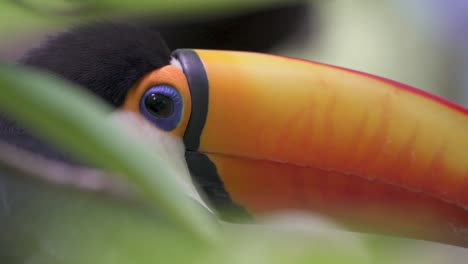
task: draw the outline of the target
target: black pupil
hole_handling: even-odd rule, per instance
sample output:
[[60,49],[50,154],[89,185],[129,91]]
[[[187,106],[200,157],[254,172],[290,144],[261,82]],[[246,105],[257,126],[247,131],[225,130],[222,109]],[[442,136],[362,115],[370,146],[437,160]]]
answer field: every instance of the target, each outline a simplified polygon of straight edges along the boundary
[[173,111],[173,101],[171,97],[158,93],[152,93],[146,98],[145,103],[146,107],[150,113],[158,117],[167,117],[171,115]]

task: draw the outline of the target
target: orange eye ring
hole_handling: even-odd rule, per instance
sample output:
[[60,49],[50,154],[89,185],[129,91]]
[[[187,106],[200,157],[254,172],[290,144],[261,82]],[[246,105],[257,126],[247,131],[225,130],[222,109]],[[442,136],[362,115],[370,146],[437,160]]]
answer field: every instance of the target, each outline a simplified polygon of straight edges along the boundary
[[168,85],[174,87],[179,92],[182,97],[183,102],[182,115],[179,123],[176,128],[169,132],[170,133],[183,138],[191,113],[191,97],[188,82],[182,70],[172,65],[168,65],[147,74],[138,81],[133,88],[129,91],[121,109],[137,113],[143,118],[146,119],[140,112],[140,101],[147,90],[156,85]]

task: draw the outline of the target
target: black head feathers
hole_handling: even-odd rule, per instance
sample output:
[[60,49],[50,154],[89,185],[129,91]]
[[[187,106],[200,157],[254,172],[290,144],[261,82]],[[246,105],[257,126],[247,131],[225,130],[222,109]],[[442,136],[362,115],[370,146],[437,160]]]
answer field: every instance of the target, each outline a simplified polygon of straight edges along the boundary
[[102,22],[78,26],[51,38],[41,46],[32,50],[22,59],[20,63],[44,70],[78,84],[90,90],[112,105],[117,107],[122,104],[129,89],[145,74],[153,70],[169,64],[170,58],[170,51],[158,32],[140,25],[136,26],[126,24],[106,23]]

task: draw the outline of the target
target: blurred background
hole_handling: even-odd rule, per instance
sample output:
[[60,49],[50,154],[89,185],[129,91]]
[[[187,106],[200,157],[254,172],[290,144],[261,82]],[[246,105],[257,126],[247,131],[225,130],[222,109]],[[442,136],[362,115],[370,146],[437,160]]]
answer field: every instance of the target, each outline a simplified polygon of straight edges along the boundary
[[260,51],[304,58],[365,71],[412,85],[440,95],[462,104],[468,105],[468,48],[468,17],[468,5],[466,1],[450,0],[445,1],[427,0],[385,0],[381,1],[363,0],[354,1],[338,0],[323,1],[319,0],[289,1],[265,0],[256,1],[238,0],[188,0],[158,1],[140,0],[136,1],[114,0],[93,1],[51,0],[38,1],[30,0],[3,0],[0,4],[0,60],[14,61],[28,49],[38,44],[46,35],[60,31],[70,25],[93,20],[114,20],[136,22],[154,26],[167,38],[170,47],[211,48]]
[[[372,73],[420,88],[468,106],[468,2],[459,0],[378,0],[310,0],[306,1],[262,0],[255,1],[245,0],[104,0],[100,1],[82,0],[1,0],[0,5],[0,61],[13,63],[29,49],[38,45],[47,37],[78,23],[103,20],[124,21],[151,27],[161,32],[171,49],[182,48],[202,48],[256,51],[298,57]],[[367,245],[383,256],[387,263],[465,263],[468,253],[465,249],[425,242],[418,243],[376,239],[370,238]],[[398,250],[398,255],[393,251],[385,251],[389,246]]]

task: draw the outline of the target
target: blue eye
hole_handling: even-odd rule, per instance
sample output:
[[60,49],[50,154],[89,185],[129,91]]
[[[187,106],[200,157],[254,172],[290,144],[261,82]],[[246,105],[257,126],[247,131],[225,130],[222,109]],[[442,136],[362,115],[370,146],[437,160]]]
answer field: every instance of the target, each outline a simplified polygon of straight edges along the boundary
[[140,110],[143,115],[158,127],[166,131],[170,131],[176,128],[181,120],[182,115],[183,101],[179,92],[173,87],[169,85],[157,85],[147,90],[140,101]]

